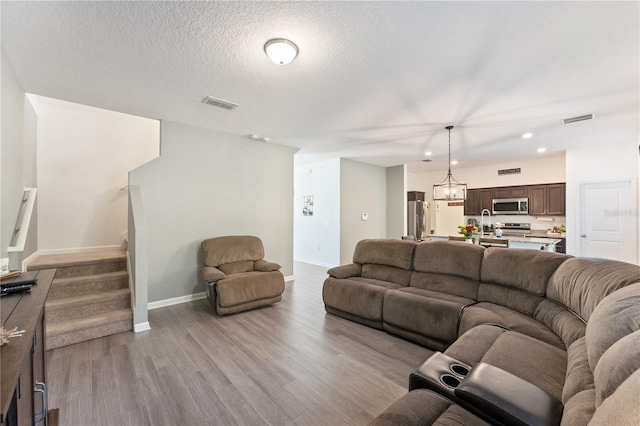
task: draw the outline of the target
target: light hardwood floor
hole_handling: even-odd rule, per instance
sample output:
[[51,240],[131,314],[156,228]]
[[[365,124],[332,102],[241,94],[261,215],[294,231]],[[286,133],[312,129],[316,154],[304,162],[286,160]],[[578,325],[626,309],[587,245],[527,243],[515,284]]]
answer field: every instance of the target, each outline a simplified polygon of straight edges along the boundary
[[140,333],[127,332],[48,351],[49,408],[59,408],[61,425],[248,425],[364,425],[406,392],[409,373],[416,365],[431,354],[429,350],[391,335],[325,313],[321,293],[327,269],[296,262],[294,282],[287,283],[283,302],[270,307],[224,317],[214,317],[206,299],[150,311],[149,317],[152,330]]

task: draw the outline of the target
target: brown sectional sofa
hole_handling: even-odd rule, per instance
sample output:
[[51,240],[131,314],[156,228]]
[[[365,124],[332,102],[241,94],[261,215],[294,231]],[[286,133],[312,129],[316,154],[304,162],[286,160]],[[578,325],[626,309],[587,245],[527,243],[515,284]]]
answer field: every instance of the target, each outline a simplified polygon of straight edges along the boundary
[[[553,424],[574,425],[597,424],[640,424],[640,266],[608,260],[579,258],[548,252],[484,247],[458,242],[436,241],[419,243],[401,240],[363,240],[356,246],[353,264],[331,268],[322,290],[326,312],[393,333],[444,353],[448,357],[472,368],[468,376],[458,376],[460,387],[437,386],[429,390],[417,388],[420,380],[413,382],[411,391],[372,422],[376,425],[420,424]],[[507,411],[514,409],[517,415],[495,413],[493,405],[470,400],[468,389],[484,370],[511,378],[505,386],[526,387],[498,403]],[[553,419],[552,408],[529,407],[543,411],[526,416],[518,411],[518,397],[541,389],[551,405],[558,403],[562,417]],[[428,360],[412,373],[412,378],[429,373]],[[481,389],[483,394],[492,394],[493,389]]]

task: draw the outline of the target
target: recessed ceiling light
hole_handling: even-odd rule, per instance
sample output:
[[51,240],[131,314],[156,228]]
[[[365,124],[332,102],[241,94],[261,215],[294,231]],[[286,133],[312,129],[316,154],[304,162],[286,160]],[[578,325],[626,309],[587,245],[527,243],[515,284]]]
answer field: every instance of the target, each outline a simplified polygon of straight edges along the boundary
[[285,65],[290,63],[298,55],[298,47],[292,42],[286,39],[279,38],[267,41],[264,47],[265,52],[270,59],[275,63],[279,65]]
[[452,160],[451,163],[451,165],[457,165],[458,163],[458,161],[456,160]]
[[430,151],[428,151],[423,154],[426,156],[431,156],[433,153]]
[[532,138],[533,134],[534,133],[524,133],[522,136],[523,139],[528,139]]
[[546,151],[546,148],[538,148],[537,151],[538,153],[542,153]]

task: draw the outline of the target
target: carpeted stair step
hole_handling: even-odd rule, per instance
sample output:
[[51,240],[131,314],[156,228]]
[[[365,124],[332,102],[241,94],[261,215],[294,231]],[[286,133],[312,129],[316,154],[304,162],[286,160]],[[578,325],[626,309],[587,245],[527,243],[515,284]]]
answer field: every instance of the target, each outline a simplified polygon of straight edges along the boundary
[[122,271],[127,269],[126,260],[126,251],[119,249],[90,252],[64,254],[54,255],[45,255],[39,256],[27,266],[29,271],[56,268],[56,278],[62,278],[86,275],[93,275],[118,271]]
[[55,300],[63,298],[87,295],[97,293],[128,288],[129,286],[128,281],[129,279],[127,271],[119,271],[100,274],[88,275],[62,278],[58,278],[57,272],[50,290],[47,300]]
[[127,288],[116,290],[53,300],[46,300],[45,317],[47,323],[51,323],[70,320],[94,315],[115,310],[123,309],[131,307],[131,291]]
[[48,350],[118,333],[129,331],[133,329],[132,323],[133,317],[131,309],[120,309],[109,312],[102,313],[83,318],[81,321],[77,320],[72,320],[46,324],[46,349]]

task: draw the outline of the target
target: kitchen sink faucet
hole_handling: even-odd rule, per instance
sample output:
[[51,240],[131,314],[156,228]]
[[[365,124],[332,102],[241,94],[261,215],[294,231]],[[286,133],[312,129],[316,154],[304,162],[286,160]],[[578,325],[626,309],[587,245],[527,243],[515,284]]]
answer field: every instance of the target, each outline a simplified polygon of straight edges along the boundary
[[485,212],[487,213],[488,217],[488,225],[491,226],[491,214],[489,210],[487,209],[483,209],[481,212],[481,223],[480,236],[483,237],[484,237],[484,216]]

